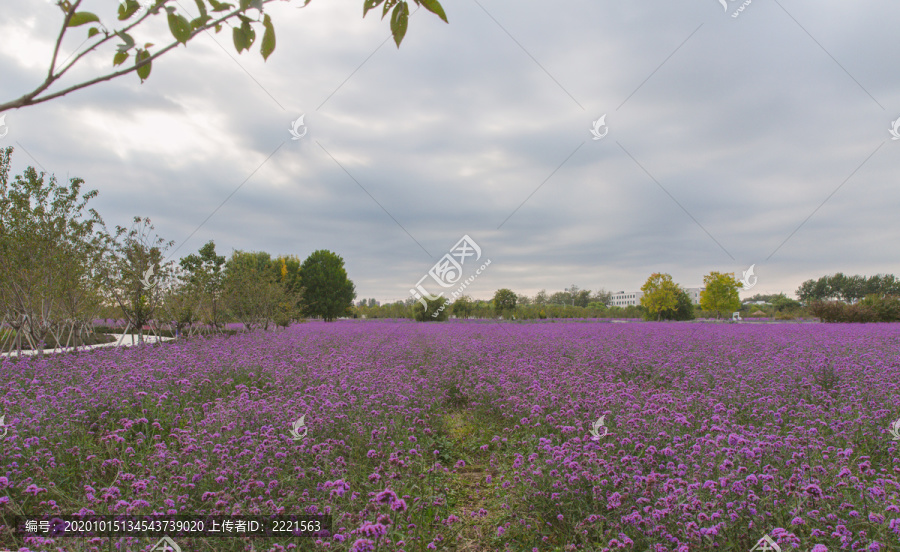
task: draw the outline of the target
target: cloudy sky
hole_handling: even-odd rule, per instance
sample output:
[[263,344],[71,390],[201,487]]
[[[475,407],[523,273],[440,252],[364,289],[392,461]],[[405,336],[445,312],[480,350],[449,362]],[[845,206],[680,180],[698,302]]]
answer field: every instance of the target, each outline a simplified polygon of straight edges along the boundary
[[[14,146],[13,174],[32,164],[62,179],[79,176],[100,195],[91,203],[110,225],[129,225],[133,216],[150,216],[160,237],[177,242],[168,253],[178,259],[213,239],[221,255],[236,249],[305,256],[319,248],[340,253],[360,297],[399,300],[466,234],[492,263],[466,290],[484,299],[503,286],[531,295],[544,287],[552,293],[574,283],[585,289],[636,290],[652,272],[669,272],[677,283],[695,287],[710,270],[741,273],[755,264],[756,286],[743,294],[794,292],[802,281],[828,274],[898,273],[900,143],[888,132],[900,115],[900,43],[897,38],[900,4],[883,0],[864,2],[777,0],[736,1],[646,2],[444,0],[449,26],[422,8],[411,16],[408,33],[399,50],[389,39],[389,25],[375,12],[362,19],[362,0],[314,0],[302,10],[297,0],[266,5],[277,30],[277,50],[265,63],[257,50],[236,54],[229,30],[199,37],[158,60],[145,84],[133,74],[39,105],[6,112],[0,147]],[[0,54],[0,104],[33,90],[45,76],[63,14],[47,0],[3,0]],[[109,72],[114,45],[82,61],[55,90]],[[115,0],[85,0],[82,6],[116,29]],[[134,38],[160,46],[172,40],[161,17]],[[83,48],[87,26],[69,30],[63,43],[64,58]],[[302,114],[301,139],[293,140],[289,130]],[[469,257],[462,275],[473,275],[476,267]],[[193,2],[178,4],[194,15]]]

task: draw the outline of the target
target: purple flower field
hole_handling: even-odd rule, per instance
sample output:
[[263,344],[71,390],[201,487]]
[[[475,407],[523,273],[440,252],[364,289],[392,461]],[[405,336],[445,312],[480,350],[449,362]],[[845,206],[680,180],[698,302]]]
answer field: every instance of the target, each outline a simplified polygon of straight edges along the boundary
[[[89,513],[146,515],[157,513],[241,515],[331,513],[335,535],[318,540],[194,539],[180,542],[183,551],[318,550],[345,551],[447,550],[748,551],[767,533],[782,551],[900,550],[900,450],[889,429],[900,414],[900,325],[605,323],[578,322],[421,324],[407,321],[342,321],[329,324],[296,324],[287,330],[21,360],[0,359],[0,410],[9,432],[0,441],[0,548],[36,551],[108,550],[108,539],[12,539],[12,515]],[[150,550],[152,539],[119,539],[115,550]],[[291,440],[292,424],[304,414],[307,431],[303,439]],[[590,432],[601,415],[605,425],[597,439]]]

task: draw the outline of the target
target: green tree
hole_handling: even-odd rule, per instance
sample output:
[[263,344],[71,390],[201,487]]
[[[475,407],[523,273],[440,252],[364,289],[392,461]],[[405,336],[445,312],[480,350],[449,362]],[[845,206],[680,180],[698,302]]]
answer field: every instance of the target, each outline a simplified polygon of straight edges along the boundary
[[[62,13],[61,30],[54,34],[55,44],[49,69],[43,82],[21,97],[0,104],[0,113],[8,110],[42,103],[90,86],[135,72],[142,82],[148,78],[154,61],[181,45],[185,45],[196,37],[212,30],[218,33],[227,25],[231,27],[234,46],[238,53],[251,49],[256,41],[257,31],[263,33],[258,47],[263,58],[267,59],[275,49],[276,43],[274,24],[270,15],[264,12],[264,6],[276,0],[238,0],[237,5],[218,0],[193,0],[199,13],[191,14],[178,0],[152,0],[150,9],[143,9],[139,0],[125,0],[119,4],[117,20],[121,23],[106,26],[96,14],[79,9],[84,0],[57,0],[56,4]],[[395,43],[399,46],[407,30],[409,15],[409,6],[406,0],[364,0],[364,15],[381,4],[383,18],[391,11],[390,27]],[[107,73],[76,78],[76,82],[52,93],[48,90],[77,65],[82,71],[95,66],[96,54],[110,49],[115,42],[119,42],[112,58],[113,69]],[[159,47],[136,37],[137,33],[157,26],[164,15],[173,40]],[[65,36],[70,29],[88,25],[84,42],[64,60],[58,63]],[[438,0],[414,0],[415,4],[422,6],[447,22],[447,16]],[[305,7],[312,0],[301,0]]]
[[594,302],[601,303],[606,306],[610,306],[609,305],[611,298],[612,293],[602,289],[592,293],[590,301],[592,303]]
[[719,319],[722,312],[734,312],[742,308],[738,290],[741,289],[741,284],[733,274],[713,271],[704,277],[705,290],[700,293],[700,304],[703,310],[716,313],[716,318]]
[[180,260],[181,278],[188,286],[190,291],[194,291],[198,294],[200,301],[199,307],[202,319],[217,331],[222,327],[223,321],[222,295],[224,288],[224,268],[227,262],[226,257],[217,255],[214,241],[210,240],[199,249],[197,254],[190,254]]
[[493,305],[495,313],[501,315],[507,314],[514,311],[516,307],[517,296],[512,290],[505,288],[496,291],[493,300]]
[[69,336],[76,332],[81,336],[89,328],[102,303],[101,282],[98,278],[106,245],[103,233],[95,230],[95,225],[103,225],[102,220],[94,209],[88,210],[89,218],[83,213],[88,201],[97,195],[96,189],[81,196],[81,203],[77,203],[83,179],[72,178],[68,188],[59,185],[52,174],[46,182],[44,173],[39,174],[30,166],[10,184],[8,176],[13,148],[0,149],[0,321],[5,320],[16,330],[17,343],[20,348],[22,335],[35,347],[51,333],[61,345],[62,332],[68,329]]
[[801,307],[799,302],[788,297],[782,293],[773,296],[770,301],[776,311],[781,312]]
[[677,304],[676,309],[672,317],[673,320],[681,321],[692,320],[695,318],[695,310],[694,305],[689,295],[686,290],[679,288],[679,292],[677,298]]
[[301,266],[300,277],[303,284],[302,302],[303,306],[303,311],[306,316],[321,316],[326,322],[332,321],[338,317],[347,314],[356,296],[355,285],[348,278],[342,257],[332,252],[325,250],[317,250],[308,257]]
[[663,311],[675,311],[678,306],[678,286],[673,282],[672,278],[669,274],[659,273],[653,273],[641,288],[643,294],[641,298],[641,304],[646,310],[650,317],[656,316],[657,321],[661,320]]
[[102,275],[106,290],[113,302],[118,305],[130,327],[138,332],[139,341],[143,343],[143,326],[152,321],[154,315],[162,303],[163,297],[156,268],[160,265],[164,253],[174,242],[166,242],[158,235],[155,240],[150,240],[150,233],[154,228],[149,218],[134,217],[130,231],[118,225],[114,234],[105,232],[108,245],[107,252],[107,260],[102,268]]
[[452,310],[454,315],[461,318],[468,318],[472,313],[474,306],[470,297],[466,295],[462,295],[453,302]]
[[265,252],[246,252],[236,251],[226,265],[225,275],[225,304],[232,315],[238,318],[248,330],[256,326],[266,330],[272,322],[285,326],[289,324],[289,319],[296,311],[297,298],[288,289],[288,282],[283,279],[279,267],[284,265]]
[[418,300],[413,306],[414,319],[421,322],[438,321],[446,321],[449,315],[448,302],[445,296],[440,296],[433,300],[427,298],[423,298],[428,304],[427,310],[424,305]]

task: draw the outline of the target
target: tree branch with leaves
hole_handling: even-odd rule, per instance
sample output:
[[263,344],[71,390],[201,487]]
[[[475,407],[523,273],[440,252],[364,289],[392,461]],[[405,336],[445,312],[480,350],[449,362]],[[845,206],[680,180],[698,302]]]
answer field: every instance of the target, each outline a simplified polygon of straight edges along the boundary
[[[232,26],[232,41],[239,54],[255,45],[257,34],[255,26],[262,29],[260,52],[265,61],[274,52],[276,45],[274,24],[269,14],[264,13],[264,6],[277,0],[239,0],[237,5],[217,0],[193,0],[198,12],[195,18],[176,0],[120,0],[117,19],[124,24],[120,29],[108,28],[95,13],[79,10],[83,0],[59,0],[56,4],[64,15],[62,25],[56,40],[46,78],[34,89],[18,98],[0,104],[0,112],[43,103],[87,87],[136,72],[142,83],[150,76],[153,62],[180,45],[185,45],[199,35],[213,29],[219,34],[225,25]],[[49,92],[50,87],[91,54],[115,39],[120,40],[112,60],[113,67],[121,67],[133,57],[133,65],[82,81],[57,91]],[[398,47],[406,33],[409,15],[408,3],[403,0],[365,0],[363,16],[376,7],[383,4],[383,19],[390,10],[392,14],[390,24],[392,35]],[[173,41],[152,52],[154,44],[149,42],[139,46],[133,35],[140,26],[164,13]],[[57,64],[63,40],[70,29],[88,24],[87,39],[93,41],[80,51],[67,63]],[[447,22],[447,17],[438,0],[412,0]],[[313,0],[301,0],[303,8]]]

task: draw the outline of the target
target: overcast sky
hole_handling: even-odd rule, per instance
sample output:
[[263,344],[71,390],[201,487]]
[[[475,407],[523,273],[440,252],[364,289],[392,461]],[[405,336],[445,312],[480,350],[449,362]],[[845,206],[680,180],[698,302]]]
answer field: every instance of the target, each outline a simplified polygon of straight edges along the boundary
[[[399,50],[389,39],[389,24],[375,12],[362,19],[362,0],[314,0],[303,10],[297,0],[266,5],[277,30],[277,51],[264,63],[257,49],[236,55],[229,29],[193,40],[157,61],[144,84],[133,74],[43,104],[6,112],[0,147],[14,145],[13,174],[33,164],[62,179],[79,176],[100,195],[91,202],[108,224],[129,226],[132,216],[150,216],[160,237],[177,242],[168,252],[178,259],[213,239],[221,255],[236,249],[305,256],[320,248],[341,254],[359,297],[398,301],[466,234],[491,262],[466,291],[486,299],[503,286],[531,296],[543,287],[552,293],[572,284],[591,290],[637,290],[652,272],[668,272],[682,286],[697,286],[710,270],[741,273],[755,264],[756,286],[742,294],[794,292],[802,281],[828,274],[898,273],[900,143],[888,132],[900,115],[900,42],[897,38],[900,4],[885,0],[865,2],[754,0],[738,11],[742,0],[651,2],[444,0],[449,26],[422,8],[411,16],[408,33]],[[9,101],[35,88],[45,76],[63,13],[46,0],[1,0],[0,101]],[[113,45],[83,65],[63,86],[110,71]],[[114,26],[115,0],[85,0],[83,6]],[[168,43],[165,21],[135,35],[137,42]],[[62,45],[66,58],[86,38],[87,26],[71,29]],[[304,137],[293,141],[289,129],[302,114]],[[471,256],[463,267],[463,277],[475,274]],[[424,284],[433,294],[442,289],[427,279]],[[179,0],[192,16],[194,3]]]

